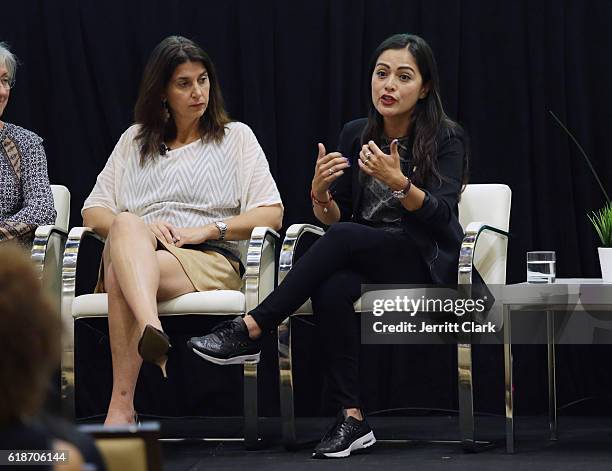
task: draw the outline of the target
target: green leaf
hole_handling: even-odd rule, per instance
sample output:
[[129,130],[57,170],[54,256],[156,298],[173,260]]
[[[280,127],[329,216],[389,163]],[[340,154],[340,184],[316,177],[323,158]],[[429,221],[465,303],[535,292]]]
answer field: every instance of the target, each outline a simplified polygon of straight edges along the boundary
[[591,213],[587,215],[597,234],[601,241],[603,247],[612,247],[612,203],[608,203],[605,207]]

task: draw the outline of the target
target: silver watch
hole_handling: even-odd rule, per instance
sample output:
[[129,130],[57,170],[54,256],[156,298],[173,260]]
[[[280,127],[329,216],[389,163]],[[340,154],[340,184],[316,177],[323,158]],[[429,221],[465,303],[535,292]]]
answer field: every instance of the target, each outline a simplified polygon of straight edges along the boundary
[[214,224],[217,228],[219,230],[220,234],[219,238],[216,240],[221,240],[221,241],[225,239],[226,232],[228,227],[226,223],[222,221],[215,221]]

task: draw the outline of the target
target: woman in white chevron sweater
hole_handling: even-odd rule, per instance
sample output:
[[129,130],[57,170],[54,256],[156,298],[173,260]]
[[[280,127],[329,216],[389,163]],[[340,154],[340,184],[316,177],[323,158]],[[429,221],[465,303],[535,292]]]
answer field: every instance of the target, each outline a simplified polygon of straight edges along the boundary
[[157,364],[165,375],[165,366],[170,343],[158,319],[157,302],[190,292],[219,289],[240,289],[243,268],[240,262],[237,241],[248,239],[254,227],[265,225],[279,230],[282,220],[283,206],[265,156],[252,131],[244,124],[231,121],[226,114],[213,63],[201,48],[186,38],[174,36],[165,39],[153,50],[145,69],[135,110],[135,124],[123,133],[85,203],[82,212],[84,223],[106,238],[98,290],[108,292],[109,326],[113,371],[113,387],[105,425],[133,423],[135,419],[133,401],[135,388],[142,360]]

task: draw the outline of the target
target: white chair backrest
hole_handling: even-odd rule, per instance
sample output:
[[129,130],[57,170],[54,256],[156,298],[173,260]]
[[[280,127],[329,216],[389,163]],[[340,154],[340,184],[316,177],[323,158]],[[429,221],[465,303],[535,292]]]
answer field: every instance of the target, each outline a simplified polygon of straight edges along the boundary
[[[464,230],[470,222],[481,222],[508,231],[511,205],[511,190],[507,185],[499,184],[471,184],[466,186],[459,204],[459,220]],[[484,232],[479,238],[474,262],[477,269],[487,284],[505,284],[506,278],[507,248],[507,239]]]
[[55,225],[67,231],[69,226],[70,206],[70,192],[64,185],[51,185],[52,193],[53,193],[54,205],[57,213]]

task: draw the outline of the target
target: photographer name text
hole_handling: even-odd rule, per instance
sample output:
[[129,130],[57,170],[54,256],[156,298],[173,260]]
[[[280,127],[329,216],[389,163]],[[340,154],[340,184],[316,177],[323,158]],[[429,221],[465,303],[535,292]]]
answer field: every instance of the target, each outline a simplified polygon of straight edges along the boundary
[[482,324],[470,321],[460,322],[445,322],[438,324],[433,324],[425,321],[417,322],[411,322],[405,321],[394,323],[389,323],[377,321],[372,324],[373,331],[376,333],[464,333],[497,333],[494,322],[486,322]]

